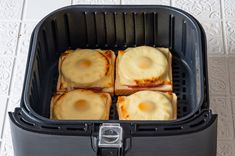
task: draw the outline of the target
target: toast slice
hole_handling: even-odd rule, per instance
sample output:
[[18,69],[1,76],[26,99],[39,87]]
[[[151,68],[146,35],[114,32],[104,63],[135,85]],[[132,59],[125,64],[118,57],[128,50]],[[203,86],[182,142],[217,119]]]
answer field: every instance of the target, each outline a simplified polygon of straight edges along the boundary
[[74,50],[69,50],[65,52],[61,55],[59,59],[59,63],[58,67],[59,73],[57,85],[57,92],[70,91],[76,89],[87,89],[101,92],[105,92],[113,94],[114,90],[114,72],[115,56],[114,52],[110,50],[90,49],[78,49]]

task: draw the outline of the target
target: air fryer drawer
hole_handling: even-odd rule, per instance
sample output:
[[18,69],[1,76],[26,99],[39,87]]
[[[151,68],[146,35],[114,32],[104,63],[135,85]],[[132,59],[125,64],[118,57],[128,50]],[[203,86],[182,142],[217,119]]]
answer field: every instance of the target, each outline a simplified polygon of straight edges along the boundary
[[[168,135],[160,136],[156,130],[153,134],[153,131],[144,130],[140,133],[126,134],[127,137],[124,142],[124,146],[118,154],[128,156],[143,156],[141,155],[151,156],[216,156],[217,117],[216,115],[212,115],[207,111],[193,120],[187,122],[180,126],[185,127],[192,127],[182,133],[178,132],[181,130],[174,130]],[[88,133],[84,133],[74,130],[70,133],[64,133],[62,129],[53,134],[56,129],[51,129],[40,126],[40,122],[33,123],[31,117],[27,117],[19,108],[15,113],[10,113],[11,128],[13,137],[14,149],[16,156],[40,156],[53,156],[51,155],[60,156],[97,156],[95,155],[106,156],[117,155],[111,149],[107,149],[107,152],[97,149],[96,139],[97,135],[88,128]],[[208,121],[206,123],[198,122],[198,118],[204,118],[204,116],[208,116]],[[126,130],[124,133],[128,133]]]

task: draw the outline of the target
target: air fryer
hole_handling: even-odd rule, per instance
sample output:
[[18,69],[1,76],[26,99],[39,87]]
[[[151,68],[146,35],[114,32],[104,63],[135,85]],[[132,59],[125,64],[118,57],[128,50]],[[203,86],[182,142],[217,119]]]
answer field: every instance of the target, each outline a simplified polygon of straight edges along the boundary
[[[207,67],[206,38],[203,28],[197,20],[187,13],[183,11],[172,7],[164,6],[82,6],[77,5],[63,8],[55,11],[47,16],[37,24],[33,32],[31,38],[23,91],[20,108],[16,108],[14,112],[10,112],[11,127],[15,156],[54,156],[75,156],[79,155],[83,156],[96,155],[109,156],[113,155],[128,156],[148,155],[169,156],[216,156],[217,116],[210,111],[208,86]],[[141,45],[148,45],[154,47],[165,47],[170,48],[173,56],[172,69],[173,67],[173,90],[178,97],[177,120],[169,121],[124,121],[118,120],[115,104],[117,98],[113,96],[113,102],[110,114],[110,120],[105,121],[95,120],[58,121],[49,119],[50,109],[50,99],[55,92],[58,75],[58,60],[61,53],[68,49],[85,48],[96,49],[94,48],[111,49],[115,51],[129,47],[135,47]]]

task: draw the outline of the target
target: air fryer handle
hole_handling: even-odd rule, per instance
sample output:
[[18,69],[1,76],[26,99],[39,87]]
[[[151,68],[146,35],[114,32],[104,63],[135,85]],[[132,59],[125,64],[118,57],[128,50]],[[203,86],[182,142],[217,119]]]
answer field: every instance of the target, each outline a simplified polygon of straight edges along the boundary
[[98,151],[97,156],[125,156],[121,153],[123,153],[120,148],[99,148]]
[[131,138],[126,138],[125,140],[122,148],[100,148],[100,146],[97,150],[97,156],[125,156],[131,148]]
[[104,123],[100,126],[99,130],[98,139],[98,145],[97,156],[124,156],[124,152],[123,135],[123,130],[122,126],[118,123]]

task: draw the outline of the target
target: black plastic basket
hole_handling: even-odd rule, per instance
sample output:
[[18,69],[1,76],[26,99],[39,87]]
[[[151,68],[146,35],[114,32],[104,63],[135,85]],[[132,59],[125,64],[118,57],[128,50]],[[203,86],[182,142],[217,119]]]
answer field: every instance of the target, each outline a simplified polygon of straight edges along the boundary
[[148,45],[156,47],[169,47],[173,53],[173,88],[178,98],[178,118],[183,119],[188,115],[192,115],[199,110],[203,103],[204,93],[204,78],[203,59],[202,55],[205,51],[202,46],[202,33],[196,21],[180,12],[176,12],[176,10],[163,7],[158,7],[158,9],[140,7],[140,11],[135,7],[131,7],[124,9],[123,7],[104,10],[104,8],[96,8],[92,7],[88,9],[72,7],[69,9],[62,9],[53,13],[40,22],[35,29],[32,44],[25,84],[25,89],[23,95],[24,100],[23,102],[31,113],[46,121],[40,116],[49,118],[50,102],[51,97],[55,92],[56,85],[58,74],[58,61],[60,54],[69,48],[75,49],[78,48],[97,48],[117,50],[140,45]]
[[[171,156],[184,156],[188,155],[197,156],[214,156],[216,149],[216,117],[209,110],[208,82],[207,73],[206,40],[204,30],[197,20],[187,13],[181,10],[175,8],[163,6],[70,6],[55,11],[43,19],[36,27],[33,32],[31,39],[24,86],[21,104],[21,108],[10,114],[12,122],[13,140],[16,153],[20,156],[28,156],[29,153],[23,149],[28,146],[21,143],[19,146],[19,141],[25,140],[31,143],[32,151],[46,148],[47,145],[38,147],[37,139],[48,136],[52,141],[46,142],[52,146],[49,152],[41,151],[40,155],[55,155],[59,156],[68,155],[78,155],[75,153],[81,151],[82,155],[111,155],[110,152],[116,155],[142,155],[147,152],[150,155],[156,154],[160,156],[166,155]],[[119,121],[117,117],[116,108],[116,96],[113,97],[113,104],[110,113],[110,120],[106,121],[91,120],[73,121],[58,121],[49,119],[50,105],[50,99],[55,92],[58,74],[58,60],[61,53],[68,49],[85,48],[92,48],[111,49],[115,51],[129,47],[134,47],[140,45],[147,45],[155,47],[167,47],[171,49],[173,57],[173,89],[178,98],[178,108],[177,109],[178,119],[173,121]],[[122,141],[122,147],[115,145],[107,146],[100,143],[102,138],[98,135],[103,122],[109,123],[109,126],[102,125],[105,129],[111,125],[118,127],[123,130]],[[71,144],[76,137],[80,140],[80,144],[83,149],[71,147],[71,152],[67,151],[63,145],[69,142],[70,137]],[[52,144],[53,140],[57,140],[60,135],[65,143],[56,143],[61,148],[56,151],[56,146]],[[170,150],[160,144],[161,142],[165,145],[175,140],[179,144],[173,143],[175,147]],[[82,144],[90,142],[92,151],[85,150]],[[182,144],[186,144],[191,148],[186,151],[180,151]],[[151,142],[160,150],[152,149]],[[199,150],[194,152],[194,148],[203,148],[202,152]],[[27,133],[32,133],[32,137],[26,137]],[[19,133],[19,127],[26,130]],[[190,140],[191,137],[198,141]],[[152,142],[149,136],[153,137]],[[162,137],[166,136],[165,141]],[[86,141],[82,140],[83,137]]]

